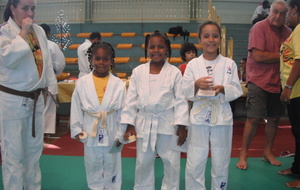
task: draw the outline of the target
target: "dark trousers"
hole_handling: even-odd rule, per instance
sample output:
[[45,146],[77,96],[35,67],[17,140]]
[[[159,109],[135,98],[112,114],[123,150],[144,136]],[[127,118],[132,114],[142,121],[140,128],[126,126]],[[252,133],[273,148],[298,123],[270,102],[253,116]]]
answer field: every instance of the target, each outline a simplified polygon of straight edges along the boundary
[[294,161],[292,165],[291,170],[294,174],[296,174],[300,175],[300,97],[296,98],[294,98],[290,100],[290,104],[287,105],[287,109],[289,118],[292,128],[292,133],[295,139],[295,154]]

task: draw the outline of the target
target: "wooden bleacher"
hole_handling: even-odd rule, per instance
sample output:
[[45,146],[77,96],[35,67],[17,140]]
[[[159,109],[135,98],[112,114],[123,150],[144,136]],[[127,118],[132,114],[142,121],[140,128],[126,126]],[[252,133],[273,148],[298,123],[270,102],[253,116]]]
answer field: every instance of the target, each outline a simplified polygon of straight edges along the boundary
[[[111,32],[106,32],[104,33],[100,33],[103,39],[104,38],[111,38],[119,36],[119,37],[126,38],[133,38],[140,37],[144,38],[147,35],[152,33],[150,32],[145,32],[141,34],[140,34],[133,32],[125,32],[118,34]],[[131,62],[145,63],[148,59],[147,60],[143,57],[130,56],[126,56],[126,54],[124,51],[122,58],[121,56],[115,58],[115,63],[118,64],[125,64]],[[136,47],[143,49],[145,45],[142,43],[143,44],[133,43],[120,43],[118,44],[112,44],[114,48],[121,50],[126,51],[136,51],[132,49]],[[74,57],[66,57],[66,64],[71,65],[76,65],[78,61],[78,58]],[[170,58],[169,62],[174,64],[178,63],[182,63],[184,61],[180,58],[182,57],[175,56]],[[69,34],[66,35],[71,36],[78,38],[87,38],[89,37],[91,33],[79,33],[75,35]],[[178,51],[180,50],[182,45],[179,43],[171,43],[171,48]],[[77,50],[80,44],[78,44],[74,43],[69,46],[68,49],[73,50]],[[198,33],[190,33],[190,37],[193,38],[197,38]],[[197,48],[198,49],[202,49],[202,46],[196,43],[194,44]],[[166,35],[171,38],[174,35],[172,34],[167,33]],[[175,37],[177,39],[181,36],[179,35]],[[60,37],[58,34],[56,37]]]

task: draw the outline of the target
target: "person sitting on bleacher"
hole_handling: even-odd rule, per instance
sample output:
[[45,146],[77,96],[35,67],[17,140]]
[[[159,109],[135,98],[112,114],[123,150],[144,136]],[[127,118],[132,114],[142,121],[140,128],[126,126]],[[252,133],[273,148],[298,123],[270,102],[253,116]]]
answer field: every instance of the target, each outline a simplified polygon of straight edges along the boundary
[[189,42],[185,42],[184,44],[183,42],[182,48],[181,46],[180,53],[181,57],[184,62],[185,63],[180,64],[178,67],[180,70],[182,74],[183,75],[185,71],[187,65],[189,61],[190,61],[194,58],[197,57],[198,52],[196,46],[193,44]]

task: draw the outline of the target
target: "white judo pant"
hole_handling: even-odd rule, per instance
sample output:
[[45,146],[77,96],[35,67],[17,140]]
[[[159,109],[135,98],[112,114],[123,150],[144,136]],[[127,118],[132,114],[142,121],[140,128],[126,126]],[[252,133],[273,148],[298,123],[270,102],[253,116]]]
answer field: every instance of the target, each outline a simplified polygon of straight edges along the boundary
[[157,153],[162,160],[164,167],[164,176],[162,182],[161,190],[179,190],[180,176],[180,152],[171,150],[169,148],[169,143],[171,139],[171,135],[166,135],[158,134],[155,147],[155,151],[152,151],[150,144],[148,144],[146,152],[142,151],[143,142],[143,138],[137,138],[136,147],[137,145],[136,171],[135,169],[135,181],[134,190],[155,190],[155,177],[154,166]]
[[[56,130],[56,104],[52,99],[50,95],[48,95],[46,99],[46,102],[43,115],[44,117],[44,133],[49,134],[55,134]],[[54,94],[53,95],[56,99],[56,95]]]
[[205,126],[193,125],[189,128],[188,135],[188,147],[186,168],[185,181],[186,190],[206,190],[205,183],[205,171],[209,150],[210,148],[211,154],[212,163],[211,172],[211,190],[226,190],[228,183],[228,171],[230,160],[232,144],[232,126],[213,126],[215,127]]
[[122,175],[121,160],[121,153],[115,153],[109,154],[110,147],[89,147],[84,144],[84,161],[86,173],[88,187],[92,190],[102,190],[106,189],[113,190],[120,190],[121,188],[122,178],[121,173]]
[[1,127],[1,141],[2,163],[2,171],[3,185],[5,190],[41,190],[41,173],[40,168],[39,161],[43,147],[43,135],[42,116],[42,112],[35,112],[35,132],[36,136],[34,139],[32,136],[32,114],[25,118],[10,120],[2,120]]

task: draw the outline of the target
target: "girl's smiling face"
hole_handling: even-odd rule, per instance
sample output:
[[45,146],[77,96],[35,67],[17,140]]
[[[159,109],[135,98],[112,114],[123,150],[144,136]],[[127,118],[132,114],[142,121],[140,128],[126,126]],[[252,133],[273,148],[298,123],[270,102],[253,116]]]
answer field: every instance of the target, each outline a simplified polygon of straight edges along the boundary
[[199,44],[201,44],[203,48],[203,55],[209,55],[210,57],[214,55],[215,55],[215,58],[218,54],[218,50],[220,45],[221,39],[221,38],[218,27],[212,24],[207,24],[209,25],[204,26],[201,32],[201,34],[199,40]]
[[165,61],[168,51],[167,45],[164,38],[159,36],[154,36],[149,39],[149,43],[147,48],[148,54],[150,58],[153,63],[158,63],[163,64]]
[[109,73],[110,66],[113,62],[112,55],[107,50],[103,48],[98,48],[100,49],[97,49],[92,57],[92,61],[91,62],[94,67],[94,69],[93,74],[98,77],[104,77],[108,75]]

